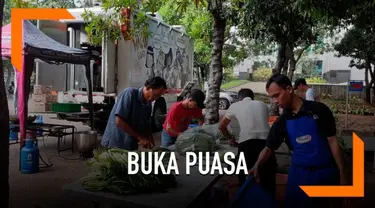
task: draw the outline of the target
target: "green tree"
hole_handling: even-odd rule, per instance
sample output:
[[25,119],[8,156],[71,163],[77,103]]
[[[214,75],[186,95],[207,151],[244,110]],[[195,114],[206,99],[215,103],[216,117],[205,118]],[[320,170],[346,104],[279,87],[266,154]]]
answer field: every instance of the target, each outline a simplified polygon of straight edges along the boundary
[[[183,25],[188,35],[194,39],[194,65],[202,71],[204,75],[209,74],[209,66],[211,55],[212,29],[212,16],[205,6],[200,6],[197,7],[193,4],[188,4],[184,12],[177,12],[181,7],[172,0],[166,2],[158,11],[164,19],[162,20],[171,25]],[[245,59],[249,53],[249,48],[247,43],[239,39],[238,35],[230,31],[232,23],[226,25],[222,59],[224,70],[230,71],[239,62]],[[229,73],[225,73],[224,76],[230,75]],[[207,76],[202,76],[207,80]]]
[[11,8],[37,8],[35,7],[44,8],[76,8],[76,5],[74,4],[74,0],[30,0],[26,1],[22,0],[4,0],[4,8],[3,25],[9,24],[11,19]]
[[4,4],[3,15],[2,25],[6,25],[10,23],[10,19],[11,15],[10,10],[11,12],[10,8],[11,10],[11,0],[4,0]]
[[[371,101],[371,88],[375,91],[375,84],[374,86],[375,78],[374,74],[375,58],[375,40],[373,30],[370,25],[366,28],[358,26],[354,26],[353,28],[347,31],[340,43],[335,46],[335,48],[339,53],[338,57],[342,56],[351,57],[352,59],[349,66],[352,67],[356,67],[359,69],[365,69],[366,96],[366,100],[369,104]],[[369,76],[370,74],[371,81],[369,81]]]
[[[296,1],[288,0],[281,0],[277,1],[271,0],[253,0],[251,1],[247,1],[242,8],[243,12],[239,12],[241,23],[239,24],[239,28],[242,35],[256,41],[257,43],[262,44],[277,45],[277,60],[273,70],[273,74],[277,74],[282,73],[289,76],[290,79],[292,79],[298,62],[305,50],[311,45],[315,43],[318,36],[324,25],[320,24],[319,19],[303,14],[298,8],[293,6]],[[278,106],[272,103],[271,108],[271,115],[278,115]],[[306,9],[305,13],[309,13]]]
[[247,2],[243,8],[243,12],[241,12],[241,17],[240,29],[243,36],[248,37],[261,43],[277,44],[277,61],[273,71],[274,74],[281,73],[288,75],[290,79],[292,79],[296,66],[304,51],[316,42],[318,36],[321,34],[324,27],[320,20],[304,14],[292,6],[295,1],[289,0],[274,1],[272,0],[253,0]]
[[272,68],[260,68],[255,71],[254,70],[253,77],[254,81],[259,82],[267,82],[267,81],[272,74]]
[[209,71],[210,54],[211,50],[212,28],[212,19],[211,15],[205,7],[201,6],[197,7],[193,4],[188,4],[184,12],[174,12],[179,10],[179,5],[172,0],[166,1],[164,5],[158,11],[163,18],[163,21],[171,25],[183,25],[187,34],[193,38],[194,42],[194,66],[198,68],[201,72],[203,80],[207,79],[207,75]]
[[[219,102],[220,88],[222,83],[223,77],[223,51],[225,39],[225,34],[227,26],[231,23],[232,18],[238,9],[237,1],[213,0],[209,0],[205,1],[195,0],[196,4],[201,3],[207,3],[207,10],[211,13],[213,21],[212,40],[212,44],[209,73],[208,92],[206,107],[206,120],[205,118],[207,124],[213,124],[219,122]],[[182,2],[190,2],[190,0],[185,0]]]
[[375,17],[375,6],[373,1],[366,1],[336,0],[330,1],[317,0],[313,1],[299,1],[294,5],[302,11],[306,10],[310,11],[307,15],[322,19],[326,24],[330,26],[332,30],[336,28],[348,28],[349,26],[353,27],[347,31],[344,37],[339,43],[333,47],[339,52],[339,56],[348,56],[353,58],[350,64],[351,67],[354,66],[361,69],[365,69],[366,89],[366,100],[370,102],[370,88],[375,84],[368,81],[368,73],[372,78],[373,74],[373,68],[372,57],[375,37],[373,34],[375,30],[375,22],[373,21]]
[[74,0],[38,0],[38,7],[43,8],[76,8],[76,6],[74,2]]
[[[153,0],[147,1],[142,1],[141,5],[137,0],[128,0],[120,1],[108,0],[103,1],[103,5],[104,15],[95,15],[89,12],[85,12],[84,19],[88,22],[86,29],[90,43],[97,45],[101,44],[102,39],[116,40],[121,37],[121,31],[118,25],[112,22],[119,19],[122,25],[130,20],[121,17],[120,13],[124,8],[128,8],[132,11],[137,11],[137,17],[129,31],[127,37],[136,44],[135,37],[140,35],[144,41],[148,38],[148,25],[146,21],[145,11],[158,11],[157,7],[163,4],[164,1],[157,1]],[[213,21],[212,26],[211,42],[212,40],[209,70],[209,94],[206,106],[206,123],[212,124],[219,122],[219,100],[220,88],[223,77],[223,61],[222,61],[225,36],[227,30],[228,22],[235,13],[237,6],[230,1],[216,0],[195,0],[194,4],[197,8],[201,7],[206,8],[210,14]],[[192,0],[182,0],[174,3],[177,8],[177,12],[181,15],[188,11],[189,6],[193,4]],[[200,52],[206,50],[207,46],[202,43]],[[197,27],[192,33],[199,33]],[[201,22],[195,22],[196,25]]]

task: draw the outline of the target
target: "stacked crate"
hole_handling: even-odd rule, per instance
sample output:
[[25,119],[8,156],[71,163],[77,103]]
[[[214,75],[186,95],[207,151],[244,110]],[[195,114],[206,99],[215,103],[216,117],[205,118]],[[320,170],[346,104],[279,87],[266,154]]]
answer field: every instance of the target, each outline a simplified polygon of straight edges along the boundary
[[52,103],[56,103],[57,101],[57,95],[52,94],[52,86],[34,85],[34,90],[31,99],[30,107],[29,112],[39,113],[48,112],[52,111]]

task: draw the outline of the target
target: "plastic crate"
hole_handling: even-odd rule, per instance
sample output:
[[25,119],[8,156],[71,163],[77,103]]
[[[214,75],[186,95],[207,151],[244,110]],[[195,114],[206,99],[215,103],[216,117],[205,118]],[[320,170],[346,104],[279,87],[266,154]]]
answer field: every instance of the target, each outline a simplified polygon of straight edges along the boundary
[[81,104],[67,103],[53,103],[52,106],[52,111],[55,112],[81,112]]
[[243,185],[237,192],[233,198],[231,202],[231,208],[249,208],[253,207],[272,208],[276,208],[277,206],[276,202],[252,177],[248,177],[248,178]]

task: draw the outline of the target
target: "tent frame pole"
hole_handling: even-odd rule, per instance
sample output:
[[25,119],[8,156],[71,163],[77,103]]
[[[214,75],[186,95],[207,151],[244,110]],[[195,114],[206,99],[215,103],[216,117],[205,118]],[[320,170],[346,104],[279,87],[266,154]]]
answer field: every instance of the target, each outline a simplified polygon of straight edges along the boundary
[[93,88],[91,80],[91,73],[90,62],[86,64],[85,65],[86,75],[88,86],[88,95],[89,111],[89,115],[91,130],[94,131],[94,115],[93,108],[94,110],[93,101]]

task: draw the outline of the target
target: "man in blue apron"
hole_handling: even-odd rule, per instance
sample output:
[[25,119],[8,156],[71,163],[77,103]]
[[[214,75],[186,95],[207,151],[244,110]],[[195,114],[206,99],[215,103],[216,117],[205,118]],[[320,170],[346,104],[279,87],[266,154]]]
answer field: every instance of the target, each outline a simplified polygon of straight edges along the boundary
[[318,102],[304,100],[294,94],[292,84],[288,77],[280,74],[272,76],[267,83],[266,88],[268,93],[272,100],[283,108],[283,113],[275,122],[270,130],[264,150],[260,154],[258,160],[254,166],[249,172],[257,177],[258,173],[258,166],[263,164],[284,141],[293,152],[292,159],[288,174],[288,180],[286,198],[286,204],[287,208],[297,208],[330,207],[330,198],[311,198],[307,196],[299,186],[304,185],[332,185],[347,184],[347,180],[344,168],[344,156],[336,135],[336,127],[335,120],[331,111],[326,105]]

